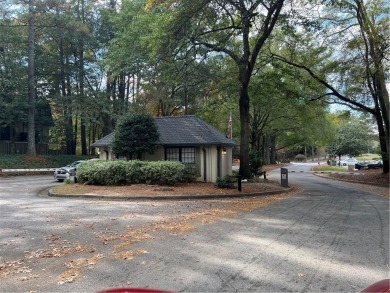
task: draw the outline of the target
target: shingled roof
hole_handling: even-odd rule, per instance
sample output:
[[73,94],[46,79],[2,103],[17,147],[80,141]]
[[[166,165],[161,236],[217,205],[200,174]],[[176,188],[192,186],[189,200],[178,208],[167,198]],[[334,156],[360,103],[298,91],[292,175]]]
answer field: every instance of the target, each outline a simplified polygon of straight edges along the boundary
[[[176,116],[158,117],[154,119],[160,136],[157,144],[164,146],[205,146],[209,145],[230,146],[234,146],[238,145],[235,141],[227,138],[220,132],[202,120],[192,115],[188,115],[184,116]],[[112,133],[90,145],[93,147],[106,147],[110,146],[113,138],[113,133]]]

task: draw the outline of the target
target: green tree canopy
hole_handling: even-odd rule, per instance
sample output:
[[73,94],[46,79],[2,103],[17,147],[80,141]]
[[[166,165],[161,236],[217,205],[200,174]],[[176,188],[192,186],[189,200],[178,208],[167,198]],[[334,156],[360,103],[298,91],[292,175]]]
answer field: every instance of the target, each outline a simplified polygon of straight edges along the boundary
[[343,155],[357,156],[367,150],[367,147],[371,140],[370,130],[367,124],[357,119],[352,119],[348,121],[343,121],[339,127],[336,130],[335,138],[332,144],[328,146],[328,150],[331,154],[336,155],[339,157]]
[[153,117],[149,114],[145,112],[136,112],[134,111],[121,117],[114,132],[114,138],[112,146],[113,152],[117,155],[122,156],[126,156],[128,159],[135,155],[140,159],[142,154],[147,152],[151,153],[156,149],[159,136],[158,130]]

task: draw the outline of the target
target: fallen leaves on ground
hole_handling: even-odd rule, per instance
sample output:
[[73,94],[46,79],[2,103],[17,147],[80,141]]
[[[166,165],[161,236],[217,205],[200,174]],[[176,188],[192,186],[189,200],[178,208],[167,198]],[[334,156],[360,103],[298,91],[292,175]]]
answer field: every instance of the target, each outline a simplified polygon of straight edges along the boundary
[[17,259],[19,260],[12,261],[8,261],[4,263],[0,264],[0,278],[5,277],[9,275],[15,274],[26,273],[30,273],[31,271],[32,270],[28,267],[24,265],[24,260],[22,259]]
[[[78,183],[76,184],[65,184],[57,186],[51,190],[55,193],[71,195],[78,195],[83,194],[87,195],[110,196],[116,196],[119,198],[122,196],[158,196],[187,195],[230,195],[239,193],[236,188],[216,188],[213,183],[197,182],[192,183],[179,183],[173,186],[166,187],[157,185],[139,184],[120,186],[109,186],[87,185]],[[267,181],[263,183],[242,183],[242,189],[241,193],[256,193],[280,190],[279,184]]]
[[382,169],[377,169],[375,170],[363,170],[351,172],[347,172],[333,173],[329,174],[328,176],[335,179],[342,179],[347,180],[351,182],[365,184],[378,186],[389,187],[389,174],[383,174]]
[[113,257],[117,259],[132,259],[134,256],[147,253],[146,251],[142,250],[136,250],[134,251],[124,251],[118,252],[113,254]]
[[89,258],[79,258],[66,263],[64,264],[69,268],[65,272],[60,275],[59,278],[58,284],[70,283],[74,281],[79,278],[81,274],[81,270],[85,268],[90,268],[96,264],[98,260],[104,257],[102,254],[98,254],[94,256]]
[[67,241],[62,242],[67,244],[57,247],[51,247],[48,249],[40,249],[35,251],[29,252],[25,257],[29,259],[34,258],[46,258],[61,257],[69,255],[74,253],[81,252],[95,252],[96,248],[92,245],[84,245],[76,243],[75,244],[71,244]]

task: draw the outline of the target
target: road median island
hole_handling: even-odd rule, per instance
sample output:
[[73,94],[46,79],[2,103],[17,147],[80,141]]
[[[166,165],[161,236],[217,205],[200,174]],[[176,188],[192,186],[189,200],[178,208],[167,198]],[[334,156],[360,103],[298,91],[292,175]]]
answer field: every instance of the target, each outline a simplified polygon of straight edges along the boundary
[[328,179],[345,182],[351,184],[358,186],[367,191],[370,191],[385,197],[390,197],[389,190],[388,179],[379,177],[372,176],[371,174],[369,175],[363,173],[359,174],[337,174],[327,173],[329,174],[323,173],[314,173],[316,176]]
[[98,186],[78,184],[66,184],[57,186],[48,190],[48,195],[54,197],[80,198],[84,198],[106,200],[178,200],[201,199],[219,199],[275,195],[289,192],[293,188],[283,188],[274,183],[255,183],[243,184],[242,193],[235,189],[224,189],[214,187],[212,183],[193,183],[191,184],[182,184],[166,187],[142,184],[127,186]]

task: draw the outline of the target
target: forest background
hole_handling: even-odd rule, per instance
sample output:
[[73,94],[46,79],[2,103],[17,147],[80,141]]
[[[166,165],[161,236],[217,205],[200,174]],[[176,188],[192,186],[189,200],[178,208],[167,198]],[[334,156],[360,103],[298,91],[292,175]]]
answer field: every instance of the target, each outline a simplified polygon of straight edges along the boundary
[[[249,172],[249,156],[257,156],[266,164],[309,150],[312,154],[353,132],[358,141],[349,143],[369,150],[374,136],[379,143],[379,149],[384,161],[384,172],[388,174],[389,118],[388,80],[389,76],[389,4],[385,1],[342,0],[330,1],[295,0],[241,1],[184,0],[180,1],[76,0],[1,0],[0,5],[0,123],[1,127],[23,123],[28,124],[28,153],[35,156],[34,144],[40,138],[36,131],[40,126],[50,127],[50,146],[66,153],[88,155],[94,152],[90,144],[113,131],[118,118],[131,110],[146,109],[154,116],[185,115],[197,115],[226,134],[230,132],[228,119],[232,118],[232,138],[240,142],[241,174]],[[343,111],[335,112],[336,104],[342,107]]]

